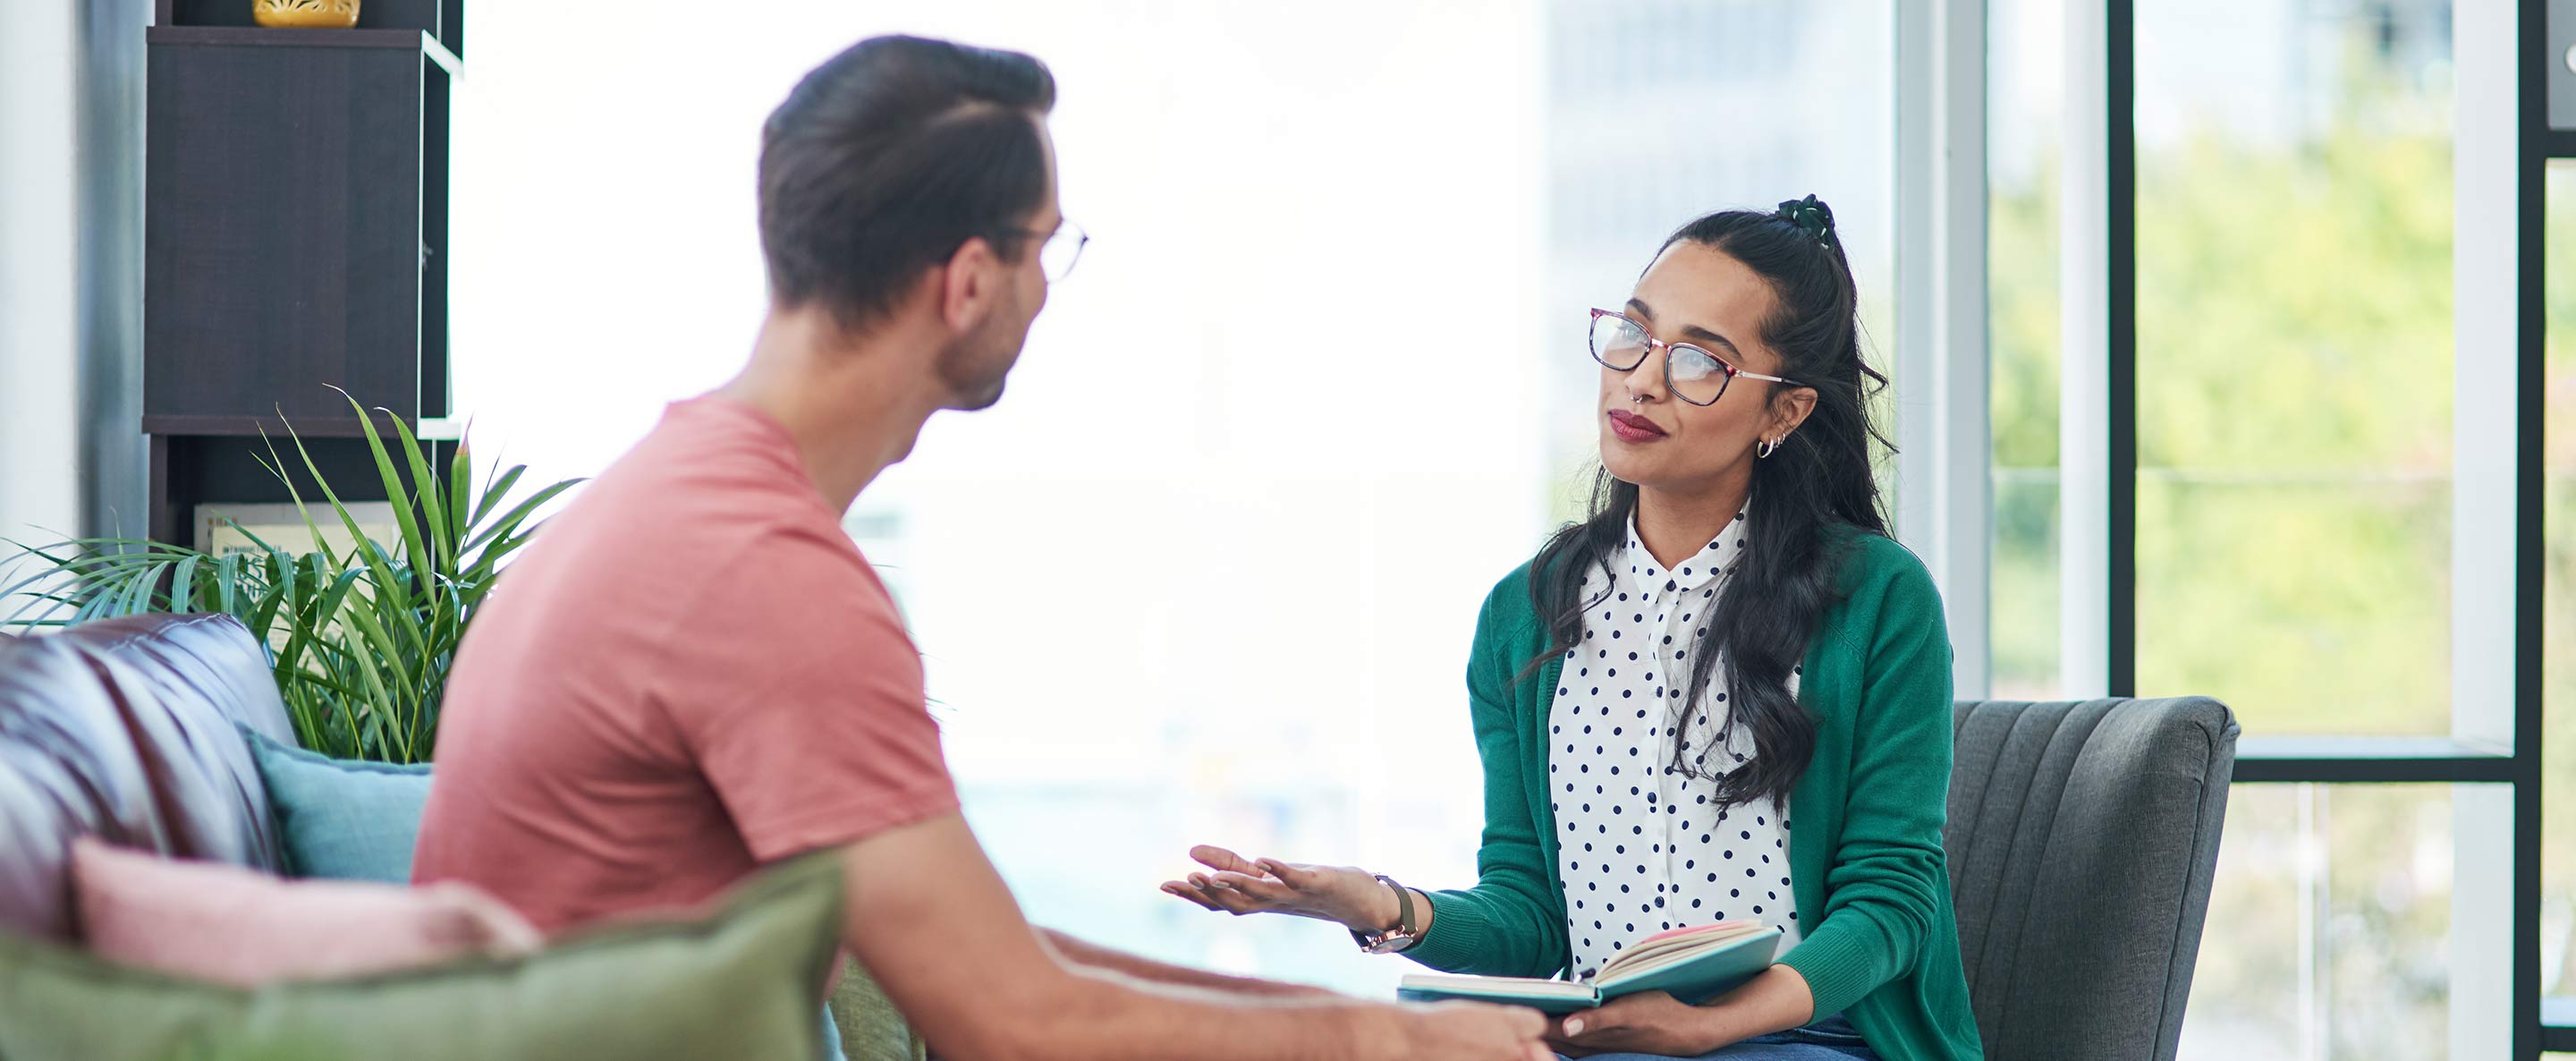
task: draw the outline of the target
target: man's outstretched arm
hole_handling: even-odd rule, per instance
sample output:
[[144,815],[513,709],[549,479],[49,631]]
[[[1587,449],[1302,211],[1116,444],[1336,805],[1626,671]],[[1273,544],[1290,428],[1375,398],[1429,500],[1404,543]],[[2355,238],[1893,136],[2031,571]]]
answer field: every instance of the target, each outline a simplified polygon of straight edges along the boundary
[[1042,941],[1069,965],[1106,971],[1141,981],[1252,997],[1321,1000],[1342,997],[1321,988],[1233,976],[1165,963],[1085,941],[1053,929],[1039,928]]
[[1469,1004],[1405,1009],[1323,994],[1268,998],[1144,984],[1118,972],[1079,972],[1064,961],[1025,917],[960,816],[954,812],[870,836],[844,849],[848,907],[844,940],[911,1024],[943,1058],[969,1061],[1553,1061],[1539,1039],[1547,1023],[1535,1012]]

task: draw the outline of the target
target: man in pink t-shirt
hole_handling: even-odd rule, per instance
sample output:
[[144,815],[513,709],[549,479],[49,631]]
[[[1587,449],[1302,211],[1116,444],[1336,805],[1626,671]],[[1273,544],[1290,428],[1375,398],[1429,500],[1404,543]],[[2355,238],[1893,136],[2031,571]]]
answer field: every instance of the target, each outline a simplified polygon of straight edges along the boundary
[[548,524],[474,621],[446,690],[434,785],[415,856],[417,880],[465,879],[502,896],[550,932],[606,915],[699,903],[764,865],[815,848],[839,848],[848,866],[845,942],[933,1050],[957,1061],[992,1059],[1547,1061],[1538,1014],[1475,1004],[1406,1009],[1167,966],[1031,928],[963,821],[924,699],[921,662],[884,589],[838,523],[863,487],[910,450],[930,414],[995,403],[1051,281],[1069,268],[1083,241],[1056,205],[1049,72],[1029,56],[910,38],[863,41],[809,73],[766,122],[759,168],[759,218],[772,302],[747,367],[714,394],[670,406],[659,425]]
[[438,775],[414,859],[419,879],[464,878],[495,891],[549,933],[609,914],[700,903],[767,862],[958,811],[924,696],[921,662],[885,592],[816,489],[790,432],[753,404],[711,395],[671,406],[658,427],[545,527],[470,631],[450,681],[437,751]]

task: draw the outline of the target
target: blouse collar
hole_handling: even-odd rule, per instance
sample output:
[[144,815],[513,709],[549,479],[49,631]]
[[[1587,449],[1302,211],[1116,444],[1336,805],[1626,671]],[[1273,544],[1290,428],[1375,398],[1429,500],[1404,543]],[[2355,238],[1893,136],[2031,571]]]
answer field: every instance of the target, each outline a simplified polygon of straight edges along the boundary
[[1648,593],[1702,588],[1730,573],[1741,563],[1749,542],[1748,534],[1750,502],[1705,546],[1684,559],[1673,569],[1665,569],[1643,544],[1632,510],[1624,552],[1631,582]]

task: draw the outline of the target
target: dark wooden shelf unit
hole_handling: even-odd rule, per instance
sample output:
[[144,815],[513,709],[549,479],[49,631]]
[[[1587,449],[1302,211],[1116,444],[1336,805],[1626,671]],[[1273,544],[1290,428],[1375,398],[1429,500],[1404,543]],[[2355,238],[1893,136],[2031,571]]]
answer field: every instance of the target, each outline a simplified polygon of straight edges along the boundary
[[[142,423],[145,434],[285,439],[291,434],[306,437],[362,438],[365,426],[355,413],[344,409],[341,415],[334,417],[297,417],[291,422],[276,416],[145,416]],[[394,437],[394,421],[379,411],[373,417],[378,434],[391,444]],[[417,426],[407,420],[405,426]]]
[[[155,541],[193,547],[197,505],[209,502],[228,504],[289,502],[299,493],[318,521],[332,520],[327,500],[296,447],[296,439],[274,431],[267,439],[201,435],[153,435],[150,440],[150,488],[154,501],[146,536]],[[387,496],[371,451],[362,437],[318,435],[299,422],[297,429],[304,449],[342,501],[383,501]],[[426,444],[434,466],[443,470],[455,454],[455,442],[435,441]],[[296,486],[294,494],[270,468],[281,467]],[[396,456],[398,471],[409,489],[418,489]],[[302,543],[274,542],[282,547],[300,551]]]
[[256,26],[251,0],[155,0],[155,25],[160,29],[208,27],[252,30],[264,34],[361,33],[396,30],[421,31],[437,39],[445,52],[460,56],[463,51],[463,0],[362,0],[355,30],[274,29]]
[[450,85],[460,72],[461,0],[364,0],[359,29],[272,29],[250,25],[250,0],[158,0],[159,24],[147,31],[143,432],[150,437],[151,536],[188,545],[197,504],[286,501],[285,487],[261,463],[273,444],[300,478],[288,422],[346,500],[381,500],[384,495],[348,397],[412,424],[450,413],[448,301]]
[[216,26],[154,27],[147,31],[147,43],[159,45],[202,45],[307,48],[380,48],[419,52],[452,76],[461,69],[461,59],[427,31],[405,29],[354,29],[344,30]]

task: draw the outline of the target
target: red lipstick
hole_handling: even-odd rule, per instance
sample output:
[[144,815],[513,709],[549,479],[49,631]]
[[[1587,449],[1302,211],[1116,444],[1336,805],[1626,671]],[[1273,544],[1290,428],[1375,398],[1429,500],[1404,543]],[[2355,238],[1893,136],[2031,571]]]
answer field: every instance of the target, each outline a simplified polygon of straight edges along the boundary
[[1608,415],[1613,433],[1621,440],[1632,443],[1642,443],[1666,437],[1667,432],[1646,418],[1625,410],[1610,410]]

